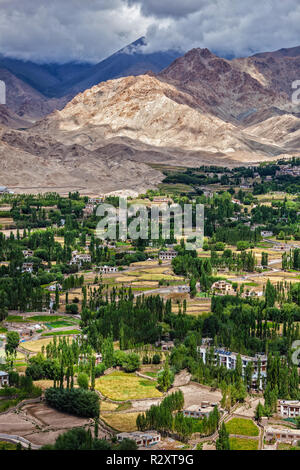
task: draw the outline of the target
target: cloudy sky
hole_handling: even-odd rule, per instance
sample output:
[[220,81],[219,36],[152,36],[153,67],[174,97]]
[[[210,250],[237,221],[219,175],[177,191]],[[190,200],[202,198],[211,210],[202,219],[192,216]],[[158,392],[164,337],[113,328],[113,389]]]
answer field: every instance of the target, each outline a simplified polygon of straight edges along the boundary
[[0,53],[7,56],[43,62],[65,62],[75,60],[97,62],[141,36],[146,36],[148,41],[147,51],[163,50],[171,48],[186,51],[194,47],[206,47],[223,56],[244,56],[258,52],[300,45],[299,25],[300,21],[300,0],[114,0],[0,0]]

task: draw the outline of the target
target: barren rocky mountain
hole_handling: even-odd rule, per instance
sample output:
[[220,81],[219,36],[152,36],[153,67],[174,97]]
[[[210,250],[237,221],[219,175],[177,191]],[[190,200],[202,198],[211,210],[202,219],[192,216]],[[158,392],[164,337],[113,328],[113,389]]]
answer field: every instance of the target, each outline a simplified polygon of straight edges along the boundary
[[0,80],[4,81],[6,88],[6,106],[8,110],[16,114],[25,121],[33,122],[41,117],[45,116],[56,109],[61,109],[66,104],[67,100],[66,97],[60,100],[56,99],[49,99],[47,98],[29,85],[5,69],[0,69]]
[[[106,144],[108,139],[112,142],[126,139],[128,145],[133,145],[136,149],[140,146],[155,149],[159,153],[162,164],[170,159],[165,154],[166,148],[180,164],[188,165],[190,154],[193,153],[193,165],[197,159],[195,152],[211,152],[213,162],[218,164],[218,155],[222,155],[233,161],[253,161],[266,160],[285,153],[287,149],[274,140],[272,136],[261,135],[248,132],[245,126],[232,116],[232,122],[227,122],[216,115],[224,106],[224,102],[229,100],[224,91],[222,106],[217,106],[217,112],[213,114],[212,108],[200,87],[202,95],[191,92],[182,75],[181,79],[185,86],[176,86],[166,81],[166,73],[163,78],[147,75],[123,78],[102,83],[77,96],[61,111],[55,112],[36,125],[36,131],[50,134],[59,140],[69,145],[75,142],[88,148],[94,150]],[[241,108],[231,97],[232,109],[246,112],[247,108],[243,101]],[[271,94],[257,84],[258,90],[262,88],[262,96],[271,102]],[[150,153],[148,153],[148,162],[152,160]],[[251,77],[248,81],[254,89]],[[202,163],[199,155],[197,165]],[[182,152],[186,152],[186,158],[182,156]],[[259,97],[258,91],[253,96]]]
[[[261,54],[249,58],[230,60],[219,58],[206,49],[194,49],[175,61],[166,69],[156,76],[152,73],[115,79],[100,83],[74,97],[63,109],[54,111],[25,132],[2,131],[2,158],[10,161],[1,163],[3,169],[8,168],[17,157],[20,163],[12,178],[7,180],[16,185],[30,161],[35,171],[28,175],[28,184],[41,188],[76,188],[88,192],[90,188],[103,192],[118,190],[142,190],[158,183],[163,178],[162,174],[151,169],[147,164],[151,163],[174,164],[194,167],[203,164],[236,165],[240,163],[246,164],[299,155],[300,133],[300,108],[291,103],[289,89],[298,72],[300,77],[299,48],[282,52]],[[37,94],[27,95],[28,89],[14,77],[12,82],[19,92],[11,101],[19,110],[18,115],[26,117],[26,105],[30,99],[45,112],[52,107],[62,105],[62,101],[47,100],[38,104]],[[5,115],[2,110],[0,117],[3,126],[16,128],[25,127],[14,115]]]
[[162,180],[162,174],[142,163],[137,163],[127,160],[112,159],[105,151],[90,151],[78,145],[67,146],[54,140],[50,137],[45,137],[24,131],[16,131],[3,128],[0,131],[0,184],[4,184],[16,192],[31,193],[54,191],[61,193],[66,193],[73,190],[78,190],[83,194],[99,194],[121,189],[128,189],[139,192],[154,186]]

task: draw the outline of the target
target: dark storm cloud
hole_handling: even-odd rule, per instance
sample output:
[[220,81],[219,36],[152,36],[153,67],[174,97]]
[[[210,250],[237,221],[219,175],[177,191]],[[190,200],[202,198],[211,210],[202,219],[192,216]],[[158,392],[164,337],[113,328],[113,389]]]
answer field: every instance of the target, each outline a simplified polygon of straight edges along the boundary
[[[128,0],[129,5],[135,4],[139,4],[141,8],[142,13],[147,16],[154,15],[160,17],[172,17],[176,18],[181,17],[200,10],[206,4],[209,2],[205,0],[186,0],[182,1],[166,0]],[[211,0],[211,3],[214,3],[214,0]]]
[[208,0],[0,0],[0,53],[19,58],[41,61],[57,61],[84,60],[96,62],[143,35],[147,35],[148,45],[143,51],[153,51],[174,48],[186,51],[194,47],[207,47],[220,54],[236,56],[248,55],[257,52],[299,45],[300,4],[298,0]]

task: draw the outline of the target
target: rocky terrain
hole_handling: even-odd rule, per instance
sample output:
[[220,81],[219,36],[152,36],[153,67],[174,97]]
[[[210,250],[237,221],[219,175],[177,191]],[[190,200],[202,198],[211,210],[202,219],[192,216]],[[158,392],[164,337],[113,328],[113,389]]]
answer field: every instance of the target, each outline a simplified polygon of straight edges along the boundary
[[[119,190],[130,190],[141,191],[160,182],[164,175],[150,168],[149,163],[173,164],[194,167],[203,164],[233,165],[254,163],[299,155],[300,131],[300,106],[293,105],[291,99],[292,83],[300,74],[300,47],[241,59],[227,60],[216,56],[207,49],[194,49],[176,60],[166,69],[157,75],[150,73],[142,75],[119,78],[100,83],[78,94],[61,109],[68,99],[46,99],[15,77],[7,76],[15,93],[8,92],[8,105],[10,110],[0,108],[1,139],[0,144],[2,178],[6,183],[21,190],[32,187],[37,190],[64,190],[77,189],[83,192],[109,192]],[[6,128],[24,129],[28,120],[28,106],[39,114],[49,114],[26,130],[9,130]]]
[[55,191],[65,195],[70,191],[79,191],[83,194],[96,195],[122,189],[128,189],[138,192],[143,191],[147,188],[153,187],[162,180],[162,174],[142,163],[137,163],[127,160],[111,159],[110,155],[103,150],[90,151],[76,144],[70,146],[62,144],[51,138],[23,131],[8,130],[3,127],[0,131],[0,170],[1,184],[5,185],[16,192],[27,193],[34,193]]

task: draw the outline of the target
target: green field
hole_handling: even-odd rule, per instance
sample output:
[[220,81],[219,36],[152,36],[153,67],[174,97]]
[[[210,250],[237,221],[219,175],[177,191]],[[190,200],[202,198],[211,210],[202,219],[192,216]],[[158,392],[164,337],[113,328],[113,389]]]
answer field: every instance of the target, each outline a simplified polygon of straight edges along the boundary
[[230,450],[258,450],[258,440],[241,438],[231,438],[229,439],[230,443]]
[[42,334],[43,337],[51,336],[55,336],[72,335],[76,335],[81,333],[81,331],[79,330],[67,330],[63,331],[51,332]]
[[229,434],[241,435],[248,436],[257,436],[259,435],[259,431],[258,427],[254,424],[252,420],[248,419],[238,418],[233,418],[227,423],[226,424],[226,429]]
[[17,448],[16,444],[10,443],[11,442],[0,441],[0,451],[4,450],[5,451],[16,450]]
[[59,321],[55,321],[48,323],[44,324],[50,329],[58,328],[62,327],[67,326],[72,326],[73,323],[69,321],[66,321],[63,320]]
[[96,380],[96,389],[101,392],[105,396],[116,401],[122,401],[134,399],[154,398],[163,396],[162,394],[156,387],[156,382],[141,378],[133,374],[122,372],[113,372],[112,374],[104,376]]

